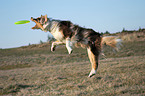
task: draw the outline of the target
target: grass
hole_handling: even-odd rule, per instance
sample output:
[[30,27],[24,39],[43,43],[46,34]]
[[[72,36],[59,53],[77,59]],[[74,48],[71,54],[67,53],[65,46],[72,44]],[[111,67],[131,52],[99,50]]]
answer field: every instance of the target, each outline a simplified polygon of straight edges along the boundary
[[136,56],[140,56],[145,55],[145,48],[142,46],[145,46],[145,41],[136,41],[132,42],[123,42],[123,45],[120,51],[118,52],[113,52],[112,48],[108,47],[107,45],[104,51],[106,56],[106,57],[110,58],[115,57],[113,58],[117,57],[121,57]]
[[136,41],[130,41],[124,42],[124,46],[122,48],[119,52],[114,53],[111,48],[107,47],[106,46],[107,50],[104,49],[107,60],[101,57],[99,63],[99,67],[97,73],[94,77],[90,78],[87,77],[91,68],[86,49],[79,48],[75,48],[71,55],[68,54],[65,46],[61,46],[57,48],[55,52],[50,52],[50,45],[45,46],[37,47],[41,45],[34,45],[17,48],[9,49],[0,49],[0,95],[7,95],[28,96],[26,95],[35,96],[68,96],[118,96],[131,96],[129,95],[136,96],[143,96],[145,93],[145,78],[144,74],[145,66],[144,62],[145,62],[145,40],[138,40]]
[[4,65],[0,67],[0,70],[7,70],[19,68],[24,68],[31,67],[31,65],[27,64],[19,64],[15,65]]
[[124,41],[128,41],[126,42],[130,41],[133,42],[131,41],[136,41],[137,39],[142,40],[144,40],[145,34],[144,32],[135,32],[131,34],[129,33],[128,33],[122,36],[121,39]]

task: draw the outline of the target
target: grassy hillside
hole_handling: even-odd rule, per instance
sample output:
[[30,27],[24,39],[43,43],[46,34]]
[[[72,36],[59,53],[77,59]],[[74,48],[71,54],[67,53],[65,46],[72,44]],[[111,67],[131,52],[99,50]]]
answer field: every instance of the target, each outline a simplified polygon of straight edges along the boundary
[[[124,95],[128,96],[132,95],[134,96],[138,95],[141,96],[145,95],[145,62],[145,39],[145,35],[142,31],[142,33],[133,33],[128,36],[129,34],[120,35],[122,39],[124,39],[123,45],[122,49],[118,52],[114,53],[110,47],[105,47],[105,51],[106,59],[104,57],[100,57],[100,61],[99,67],[97,73],[94,77],[90,78],[87,77],[91,68],[89,60],[87,54],[86,49],[79,48],[75,48],[71,55],[68,54],[65,46],[61,46],[57,48],[55,52],[50,52],[50,45],[48,44],[25,46],[19,48],[7,49],[0,49],[0,95],[12,95],[25,96],[29,95],[36,96],[60,96],[60,95],[64,96],[68,95],[69,96],[93,96],[120,95],[120,96]],[[127,38],[132,38],[131,40]]]

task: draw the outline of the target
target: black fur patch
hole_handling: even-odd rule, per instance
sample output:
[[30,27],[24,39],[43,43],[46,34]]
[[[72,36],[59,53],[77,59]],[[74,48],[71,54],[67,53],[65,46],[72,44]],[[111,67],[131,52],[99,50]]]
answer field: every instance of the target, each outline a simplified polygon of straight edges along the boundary
[[64,32],[63,33],[64,37],[65,38],[69,37],[70,39],[72,37],[74,33],[70,28],[70,27],[72,23],[69,21],[62,21],[59,23],[60,31]]

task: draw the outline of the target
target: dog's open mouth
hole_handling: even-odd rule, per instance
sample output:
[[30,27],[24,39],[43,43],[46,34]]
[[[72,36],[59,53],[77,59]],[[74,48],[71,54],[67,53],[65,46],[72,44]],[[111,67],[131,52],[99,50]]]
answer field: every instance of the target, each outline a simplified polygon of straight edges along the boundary
[[38,19],[36,19],[32,17],[31,16],[31,21],[35,22],[37,24],[33,27],[31,28],[34,29],[39,29],[44,30],[43,25],[42,27],[42,23],[41,25],[37,20]]

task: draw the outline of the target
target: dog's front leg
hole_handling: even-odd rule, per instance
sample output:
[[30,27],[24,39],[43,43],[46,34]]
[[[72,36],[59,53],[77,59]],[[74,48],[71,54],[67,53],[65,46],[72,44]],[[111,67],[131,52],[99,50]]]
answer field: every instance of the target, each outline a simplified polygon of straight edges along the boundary
[[69,54],[73,53],[72,52],[72,43],[71,45],[72,41],[71,43],[70,38],[66,38],[66,47],[68,51]]
[[56,46],[59,45],[63,45],[65,43],[57,41],[56,41],[54,42],[53,42],[51,46],[51,50],[52,52],[55,51]]

